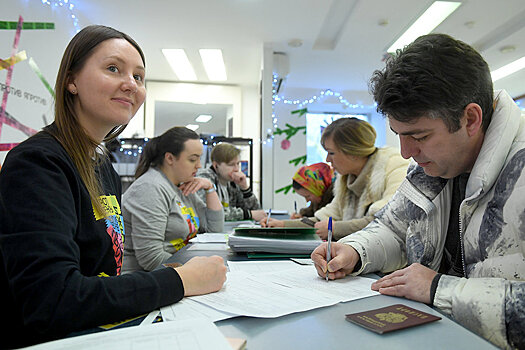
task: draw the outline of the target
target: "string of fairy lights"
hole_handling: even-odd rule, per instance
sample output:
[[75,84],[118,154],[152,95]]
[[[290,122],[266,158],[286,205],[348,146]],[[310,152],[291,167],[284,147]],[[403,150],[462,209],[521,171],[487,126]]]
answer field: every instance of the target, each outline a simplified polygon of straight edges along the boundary
[[298,108],[302,108],[313,103],[320,102],[324,99],[330,97],[335,97],[345,109],[351,109],[368,110],[377,108],[377,104],[370,105],[356,104],[350,103],[340,92],[336,92],[330,89],[321,90],[319,93],[303,99],[290,99],[278,94],[277,91],[277,87],[279,83],[279,77],[274,73],[272,84],[272,118],[273,130],[270,129],[267,130],[268,139],[261,142],[265,144],[273,141],[274,136],[272,131],[277,129],[279,120],[275,113],[275,108],[277,104],[281,103],[288,105],[296,106]]
[[[126,155],[136,157],[140,155],[143,151],[145,145],[149,140],[149,138],[145,137],[141,139],[143,140],[138,139],[134,139],[131,143],[125,140],[120,140],[120,144],[119,151],[120,152]],[[200,140],[203,145],[215,146],[219,142],[214,139],[216,138],[212,135],[208,138],[201,138]],[[248,142],[248,144],[252,144],[252,142]]]
[[45,5],[49,6],[52,8],[63,8],[67,10],[68,11],[68,15],[71,19],[76,32],[77,33],[79,32],[81,28],[80,28],[76,14],[74,12],[76,5],[75,5],[73,0],[41,0],[42,4]]

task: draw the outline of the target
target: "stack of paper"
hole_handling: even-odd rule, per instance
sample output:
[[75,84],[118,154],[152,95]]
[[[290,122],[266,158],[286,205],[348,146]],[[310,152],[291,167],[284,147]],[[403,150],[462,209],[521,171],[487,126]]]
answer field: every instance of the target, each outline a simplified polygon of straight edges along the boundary
[[85,350],[111,349],[116,350],[142,349],[161,350],[211,349],[232,350],[230,344],[214,324],[206,318],[197,318],[193,317],[171,322],[156,323],[143,326],[127,327],[122,329],[107,331],[49,342],[26,348],[33,350],[64,350],[68,349]]
[[233,251],[240,252],[263,252],[274,253],[297,254],[309,254],[322,242],[316,233],[316,229],[312,228],[235,228],[234,233],[229,236],[228,244]]

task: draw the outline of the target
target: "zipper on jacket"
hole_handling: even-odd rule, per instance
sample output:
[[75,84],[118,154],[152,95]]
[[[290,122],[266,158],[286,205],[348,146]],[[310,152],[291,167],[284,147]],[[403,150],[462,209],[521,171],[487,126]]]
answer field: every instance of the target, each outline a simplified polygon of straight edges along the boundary
[[463,236],[462,209],[464,201],[460,204],[459,213],[459,232],[460,240],[461,256],[462,260],[463,276],[466,277],[466,269],[465,258],[464,249]]

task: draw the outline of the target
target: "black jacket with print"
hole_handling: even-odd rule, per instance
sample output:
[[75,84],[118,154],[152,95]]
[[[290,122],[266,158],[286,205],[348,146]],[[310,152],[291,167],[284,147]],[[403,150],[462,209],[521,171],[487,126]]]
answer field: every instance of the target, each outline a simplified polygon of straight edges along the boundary
[[149,312],[156,308],[176,302],[183,297],[184,291],[180,278],[174,269],[162,269],[149,273],[136,273],[118,277],[122,256],[120,236],[122,217],[120,212],[121,182],[109,161],[103,162],[97,170],[109,209],[114,215],[96,220],[89,195],[72,160],[58,141],[47,132],[43,131],[25,141],[9,152],[0,173],[0,309],[7,324],[3,332],[0,348],[19,347],[63,337],[72,332],[122,320]]

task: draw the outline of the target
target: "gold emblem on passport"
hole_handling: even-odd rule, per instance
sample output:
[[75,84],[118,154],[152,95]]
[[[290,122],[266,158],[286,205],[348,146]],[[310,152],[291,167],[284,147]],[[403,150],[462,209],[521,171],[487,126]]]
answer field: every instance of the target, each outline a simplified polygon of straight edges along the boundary
[[404,315],[399,313],[389,312],[387,313],[381,313],[375,314],[375,317],[382,321],[390,323],[399,323],[404,322],[407,318],[408,317]]

